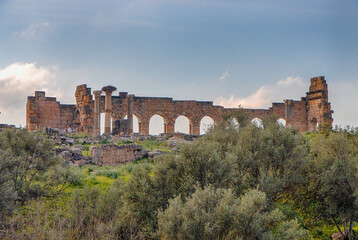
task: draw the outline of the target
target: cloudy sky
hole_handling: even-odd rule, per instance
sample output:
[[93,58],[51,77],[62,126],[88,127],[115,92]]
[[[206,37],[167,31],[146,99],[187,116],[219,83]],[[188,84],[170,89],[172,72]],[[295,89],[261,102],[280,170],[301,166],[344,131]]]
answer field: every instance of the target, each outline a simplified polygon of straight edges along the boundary
[[46,90],[48,96],[55,96],[63,103],[74,103],[75,86],[86,82],[94,90],[111,83],[121,91],[127,91],[138,96],[159,96],[183,99],[210,100],[228,107],[239,106],[261,108],[270,106],[271,102],[286,99],[300,99],[308,89],[309,77],[325,75],[329,86],[329,96],[334,112],[334,124],[358,126],[358,1],[352,0],[244,0],[127,0],[103,0],[99,1],[85,0],[0,0],[0,122],[25,126],[25,98],[36,90]]

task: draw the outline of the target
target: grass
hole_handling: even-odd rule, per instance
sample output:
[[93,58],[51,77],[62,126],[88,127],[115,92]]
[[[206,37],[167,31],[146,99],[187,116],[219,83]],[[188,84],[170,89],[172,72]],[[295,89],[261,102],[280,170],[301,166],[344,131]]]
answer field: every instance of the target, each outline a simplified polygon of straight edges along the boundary
[[122,140],[120,141],[119,142],[118,140],[117,145],[122,146],[123,145],[127,145],[133,143],[133,141],[127,140]]
[[91,156],[91,155],[90,151],[86,150],[88,151],[82,151],[82,155],[85,156]]
[[77,177],[78,181],[69,188],[75,189],[73,188],[82,188],[87,185],[100,185],[101,188],[106,188],[112,185],[114,180],[120,178],[125,182],[129,179],[132,171],[140,165],[145,165],[150,166],[154,163],[152,159],[143,158],[143,159],[138,160],[117,166],[106,166],[88,165],[81,167],[70,167],[70,171]]
[[70,134],[69,135],[69,136],[75,139],[84,139],[88,137],[85,133],[76,134],[72,133]]
[[166,142],[159,142],[155,140],[147,139],[149,140],[138,141],[137,139],[136,144],[137,144],[142,146],[144,150],[151,151],[157,149],[164,152],[168,152],[173,151],[169,148],[168,147],[168,143]]

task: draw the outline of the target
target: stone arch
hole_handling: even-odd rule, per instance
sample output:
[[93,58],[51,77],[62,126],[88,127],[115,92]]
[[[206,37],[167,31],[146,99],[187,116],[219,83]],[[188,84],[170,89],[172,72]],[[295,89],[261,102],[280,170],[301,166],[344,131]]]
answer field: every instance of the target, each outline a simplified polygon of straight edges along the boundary
[[259,128],[263,128],[263,122],[260,118],[256,117],[252,119],[251,122],[253,124],[257,127]]
[[158,135],[161,133],[165,133],[165,122],[166,124],[165,118],[161,115],[157,114],[153,114],[149,119],[149,122],[148,131],[150,135]]
[[212,117],[208,116],[205,116],[201,118],[200,123],[200,135],[201,135],[205,134],[210,127],[214,125],[215,125],[214,120]]
[[286,127],[286,123],[287,124],[285,119],[281,118],[280,117],[277,121],[277,123],[283,127]]
[[216,125],[221,121],[221,116],[217,116],[217,114],[209,113],[203,113],[199,118],[199,122],[201,122],[201,120],[205,117],[210,117],[213,121],[215,126]]
[[184,115],[178,115],[180,116],[176,117],[174,121],[175,121],[174,128],[175,132],[179,132],[187,134],[190,134],[190,127],[191,123],[190,118]]
[[174,110],[174,112],[170,114],[170,118],[174,120],[175,123],[175,121],[178,117],[183,116],[187,118],[188,119],[189,119],[190,124],[192,121],[192,119],[196,118],[192,115],[194,114],[191,114],[185,111],[181,110],[177,111],[178,110]]

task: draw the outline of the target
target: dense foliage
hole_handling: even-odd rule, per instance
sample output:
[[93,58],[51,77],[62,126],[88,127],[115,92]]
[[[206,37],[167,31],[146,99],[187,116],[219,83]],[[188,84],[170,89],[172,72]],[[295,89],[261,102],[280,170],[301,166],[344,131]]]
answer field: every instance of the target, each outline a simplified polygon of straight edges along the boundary
[[[249,123],[244,116],[237,114],[239,126],[228,118],[221,124],[211,129],[208,134],[188,144],[184,144],[178,151],[163,155],[152,162],[144,160],[113,169],[96,167],[72,168],[61,166],[60,161],[53,153],[51,144],[43,137],[22,131],[15,132],[9,131],[0,133],[0,205],[3,218],[2,233],[5,239],[288,239],[329,239],[331,232],[339,232],[344,239],[356,239],[354,228],[357,221],[358,195],[358,139],[355,131],[337,130],[333,131],[325,129],[322,133],[304,134],[293,128],[285,128],[277,123],[275,118],[266,119],[262,128]],[[70,183],[70,187],[63,194],[55,195]],[[325,231],[333,225],[337,230]],[[70,176],[68,169],[78,178]]]
[[29,133],[25,130],[20,130],[16,131],[10,130],[6,130],[0,133],[0,207],[0,221],[4,214],[9,214],[18,203],[22,204],[35,197],[44,196],[48,197],[56,195],[65,188],[70,176],[69,172],[61,167],[61,160],[54,154],[53,145],[47,138],[39,134],[35,134]]

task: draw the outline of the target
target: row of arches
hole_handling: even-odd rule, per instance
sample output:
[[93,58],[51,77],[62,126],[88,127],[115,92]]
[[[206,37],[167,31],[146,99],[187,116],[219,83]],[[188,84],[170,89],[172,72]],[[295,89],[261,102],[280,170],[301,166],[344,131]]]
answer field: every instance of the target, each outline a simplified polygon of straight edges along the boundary
[[[251,123],[255,125],[256,127],[263,128],[263,121],[259,118],[255,118],[251,120]],[[280,117],[277,121],[277,123],[284,127],[286,127],[286,120],[281,118]],[[233,125],[238,127],[239,125],[239,124],[235,118],[231,118],[230,120]]]
[[[149,125],[149,134],[152,135],[159,135],[160,133],[164,133],[164,118],[159,115],[154,115],[150,118]],[[186,116],[180,115],[180,116],[176,118],[174,126],[174,132],[178,132],[182,133],[189,134],[190,130],[190,122],[188,118]],[[200,134],[205,134],[210,126],[214,125],[214,120],[210,117],[206,116],[201,119],[200,124]],[[138,126],[138,124],[133,119],[133,124]],[[138,127],[137,129],[133,129],[134,132],[138,131]]]
[[[162,116],[155,114],[150,118],[149,123],[149,134],[152,135],[158,135],[162,133],[164,133],[164,127],[165,127],[164,123],[164,119]],[[184,134],[189,134],[190,130],[190,122],[188,118],[186,116],[180,115],[180,116],[176,118],[174,128],[175,132],[186,133]],[[205,134],[208,130],[210,127],[214,125],[214,121],[211,117],[207,116],[206,116],[201,119],[200,124],[200,134]],[[133,116],[133,133],[139,133],[139,123],[138,119],[134,114]],[[104,131],[104,113],[101,113],[101,135]],[[127,119],[127,116],[125,116],[124,119]],[[111,127],[112,125],[112,118],[111,120]]]
[[[155,114],[150,118],[149,125],[149,135],[158,135],[165,132],[165,128],[164,119],[162,116]],[[189,134],[190,130],[190,120],[185,116],[181,115],[176,118],[175,122],[174,131],[182,133]],[[210,127],[214,125],[214,121],[210,116],[206,116],[201,119],[200,124],[200,134],[205,134]],[[133,114],[133,133],[139,133],[139,122],[137,117]],[[259,118],[255,118],[251,120],[251,123],[261,128],[263,127],[263,121]],[[101,135],[104,131],[104,112],[101,115]],[[286,120],[281,118],[276,121],[285,128],[286,125]],[[239,126],[238,122],[233,117],[231,120],[234,125]],[[128,119],[126,115],[124,119]],[[111,124],[112,126],[112,121]]]
[[[256,125],[256,127],[264,128],[263,127],[263,121],[259,118],[255,118],[250,122],[255,125]],[[278,124],[284,127],[286,127],[286,120],[282,118],[279,118],[277,121]]]

